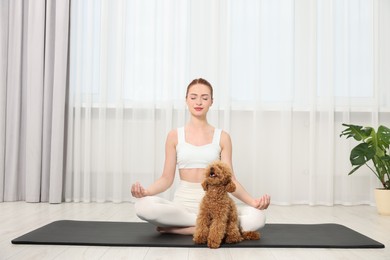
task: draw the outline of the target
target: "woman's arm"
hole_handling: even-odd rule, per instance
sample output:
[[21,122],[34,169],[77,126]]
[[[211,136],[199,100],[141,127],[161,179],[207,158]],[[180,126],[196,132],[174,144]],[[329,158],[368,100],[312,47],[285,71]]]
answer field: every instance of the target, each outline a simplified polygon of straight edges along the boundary
[[175,173],[176,169],[176,154],[177,134],[177,130],[173,130],[168,134],[165,146],[165,160],[163,172],[160,178],[158,179],[146,189],[138,182],[134,183],[131,188],[131,192],[134,197],[138,198],[155,195],[165,191],[171,186],[174,180]]
[[221,139],[220,143],[221,145],[221,161],[225,162],[231,167],[233,175],[233,181],[236,186],[236,191],[232,193],[236,198],[249,205],[258,209],[267,209],[270,203],[270,199],[269,195],[264,195],[257,199],[253,198],[245,189],[239,182],[236,178],[234,174],[232,163],[232,143],[229,134],[223,131],[221,135]]

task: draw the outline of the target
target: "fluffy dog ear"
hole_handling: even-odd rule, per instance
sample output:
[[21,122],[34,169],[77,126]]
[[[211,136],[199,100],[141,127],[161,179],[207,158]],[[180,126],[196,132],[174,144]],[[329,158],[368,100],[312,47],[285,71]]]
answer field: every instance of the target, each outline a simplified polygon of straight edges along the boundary
[[236,187],[234,183],[232,182],[234,181],[229,181],[229,182],[226,187],[226,191],[231,193],[235,191],[236,189]]
[[202,184],[203,190],[206,191],[208,190],[208,185],[206,181],[203,181]]

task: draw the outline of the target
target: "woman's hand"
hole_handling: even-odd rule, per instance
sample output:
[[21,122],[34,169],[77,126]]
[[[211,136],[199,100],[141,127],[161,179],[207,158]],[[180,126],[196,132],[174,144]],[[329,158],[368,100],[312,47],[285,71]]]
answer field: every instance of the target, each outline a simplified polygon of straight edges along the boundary
[[138,182],[136,182],[136,183],[132,185],[131,189],[131,193],[133,197],[137,198],[141,198],[147,196],[148,196],[148,194],[147,190],[143,188],[141,184]]
[[257,199],[255,199],[255,203],[254,207],[260,210],[262,210],[267,209],[270,204],[270,196],[266,194],[261,197]]

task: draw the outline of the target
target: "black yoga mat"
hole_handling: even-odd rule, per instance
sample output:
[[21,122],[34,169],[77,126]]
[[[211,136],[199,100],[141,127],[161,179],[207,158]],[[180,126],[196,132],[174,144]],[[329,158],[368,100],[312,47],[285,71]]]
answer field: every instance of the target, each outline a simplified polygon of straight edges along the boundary
[[[192,236],[177,235],[171,234],[161,234],[157,232],[155,226],[147,223],[127,222],[107,222],[85,221],[75,221],[64,220],[51,223],[12,240],[13,244],[79,245],[102,246],[122,246],[145,247],[206,247],[206,245],[195,245],[192,240]],[[245,241],[235,244],[222,244],[221,247],[242,247],[305,248],[384,248],[384,245],[372,239],[342,225],[334,224],[316,224],[312,225],[298,224],[267,224],[261,231],[261,239],[254,241]]]

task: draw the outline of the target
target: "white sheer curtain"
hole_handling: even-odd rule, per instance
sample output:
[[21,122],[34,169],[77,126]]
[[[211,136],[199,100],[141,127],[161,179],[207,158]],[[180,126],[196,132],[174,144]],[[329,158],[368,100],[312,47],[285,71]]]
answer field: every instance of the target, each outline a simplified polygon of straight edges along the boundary
[[[378,184],[370,171],[364,169],[352,176],[346,176],[350,169],[349,152],[353,144],[339,137],[342,122],[375,126],[390,123],[389,109],[390,53],[386,50],[390,43],[389,23],[390,5],[386,0],[337,1],[319,0],[207,1],[100,0],[96,1],[76,1],[72,4],[71,17],[70,95],[65,195],[67,201],[132,201],[128,186],[137,180],[147,186],[161,174],[164,160],[164,146],[166,134],[171,129],[185,124],[188,118],[184,100],[186,86],[193,78],[202,77],[210,81],[215,88],[215,101],[209,116],[210,123],[229,132],[233,141],[233,160],[236,176],[254,197],[264,193],[271,193],[273,203],[285,205],[298,204],[322,205],[373,203],[373,190]],[[173,194],[171,190],[161,196],[169,197]]]
[[60,203],[63,199],[63,185],[65,152],[65,122],[68,67],[69,0],[32,0],[28,1],[18,0],[7,1],[1,0],[0,5],[0,202],[23,200],[30,202],[42,202]]

